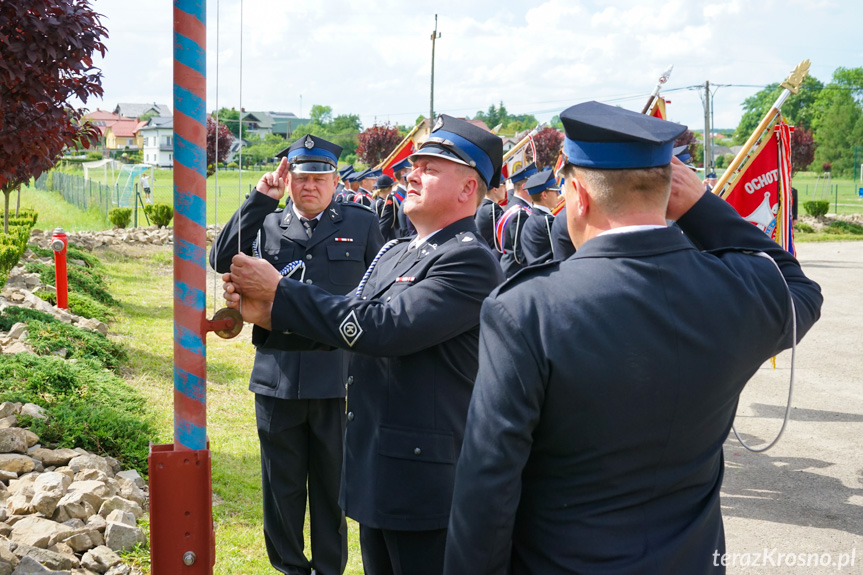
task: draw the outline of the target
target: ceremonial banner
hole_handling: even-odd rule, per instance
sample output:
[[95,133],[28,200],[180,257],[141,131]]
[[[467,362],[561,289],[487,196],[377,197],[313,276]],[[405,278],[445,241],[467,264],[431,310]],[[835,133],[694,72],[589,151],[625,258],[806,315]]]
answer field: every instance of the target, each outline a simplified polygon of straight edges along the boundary
[[538,132],[542,125],[531,130],[517,145],[504,154],[502,168],[502,181],[506,180],[514,173],[523,167],[535,161],[536,155],[536,151],[533,136]]
[[423,120],[418,123],[393,150],[376,168],[382,170],[383,173],[394,178],[392,167],[408,157],[414,153],[422,142],[428,137],[428,128],[421,130],[425,121]]
[[413,140],[405,138],[399,145],[390,156],[390,160],[385,164],[381,168],[384,174],[394,178],[393,166],[394,166],[411,155],[416,151],[416,145]]
[[743,218],[759,228],[785,249],[794,254],[791,220],[790,128],[780,115],[767,129],[736,172],[728,179],[725,188],[717,193],[734,207]]
[[647,115],[659,118],[660,119],[667,120],[666,105],[666,100],[661,97],[657,97],[654,102],[651,108],[648,112]]
[[502,167],[502,180],[508,179],[511,175],[532,162],[536,156],[535,145],[532,138],[529,137],[527,141],[505,161]]

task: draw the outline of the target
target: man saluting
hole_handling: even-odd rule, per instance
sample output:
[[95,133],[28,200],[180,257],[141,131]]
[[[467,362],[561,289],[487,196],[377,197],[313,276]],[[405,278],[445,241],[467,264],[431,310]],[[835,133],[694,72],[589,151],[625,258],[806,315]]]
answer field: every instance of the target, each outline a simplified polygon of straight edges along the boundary
[[419,575],[441,573],[456,461],[460,453],[468,404],[476,375],[481,301],[504,279],[498,263],[477,233],[473,217],[488,188],[498,186],[503,155],[501,138],[465,121],[441,115],[429,138],[413,156],[403,208],[418,232],[416,237],[392,240],[379,253],[352,295],[340,296],[279,276],[272,267],[243,255],[235,256],[224,294],[233,308],[243,296],[242,311],[245,319],[282,335],[287,349],[340,348],[353,351],[347,372],[347,431],[340,503],[348,516],[358,520],[365,573]]
[[[765,360],[791,345],[794,332],[799,340],[819,317],[822,299],[818,285],[806,278],[795,259],[717,197],[707,193],[692,171],[671,156],[673,142],[684,126],[590,101],[565,110],[560,116],[565,128],[565,190],[569,233],[578,251],[568,260],[529,267],[499,288],[482,306],[480,363],[459,464],[447,545],[445,573],[450,575],[611,573],[618,574],[692,574],[725,572],[714,559],[725,552],[719,500],[723,467],[722,443],[730,432],[740,391]],[[666,218],[677,220],[680,229],[666,226]]]

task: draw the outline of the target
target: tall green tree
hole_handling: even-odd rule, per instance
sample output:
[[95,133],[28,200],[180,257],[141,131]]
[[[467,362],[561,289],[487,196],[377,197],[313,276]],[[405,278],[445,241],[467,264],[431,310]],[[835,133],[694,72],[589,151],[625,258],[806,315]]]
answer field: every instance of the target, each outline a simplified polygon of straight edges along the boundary
[[5,197],[4,231],[8,232],[8,211],[9,197],[12,191],[52,167],[60,154],[68,147],[88,148],[99,141],[100,131],[92,124],[81,121],[84,110],[71,107],[69,100],[74,96],[86,103],[90,96],[103,96],[101,69],[92,66],[95,53],[105,56],[107,31],[87,0],[1,0],[0,5],[0,187]]
[[[801,85],[798,94],[789,96],[781,109],[790,124],[808,129],[812,127],[816,110],[816,102],[820,99],[824,84],[812,76],[807,76]],[[783,90],[778,83],[773,83],[746,99],[742,105],[744,113],[738,126],[734,133],[734,144],[742,144],[746,141],[775,102]]]
[[815,153],[815,165],[819,166],[825,163],[832,164],[832,173],[841,176],[851,176],[854,171],[854,146],[863,144],[863,108],[854,98],[851,91],[837,91],[828,106],[820,114],[815,135],[815,140],[818,145]]
[[340,159],[344,160],[349,155],[355,154],[358,143],[357,136],[363,128],[359,116],[355,114],[344,114],[333,117],[331,106],[315,105],[311,108],[310,116],[311,122],[298,127],[293,134],[294,139],[306,134],[312,134],[326,139],[342,147],[343,150]]
[[230,109],[223,107],[213,114],[215,117],[217,114],[219,123],[224,124],[235,137],[239,138],[239,124],[240,116],[238,111],[232,108]]

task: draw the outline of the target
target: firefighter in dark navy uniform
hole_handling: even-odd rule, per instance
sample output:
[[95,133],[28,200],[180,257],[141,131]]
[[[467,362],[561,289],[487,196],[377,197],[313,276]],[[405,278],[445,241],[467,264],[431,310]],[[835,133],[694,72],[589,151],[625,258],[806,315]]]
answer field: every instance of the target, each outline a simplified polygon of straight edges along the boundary
[[398,224],[397,220],[398,206],[391,191],[396,182],[390,176],[383,174],[377,178],[374,188],[374,198],[372,202],[371,208],[378,218],[381,233],[385,241],[389,241],[399,236],[398,231]]
[[705,192],[696,175],[671,155],[674,138],[686,127],[593,101],[569,108],[560,114],[565,130],[565,191],[569,233],[578,251],[567,260],[528,267],[503,285],[484,302],[481,314],[480,361],[456,477],[444,572],[449,575],[613,573],[617,575],[725,573],[720,558],[725,550],[720,504],[724,447],[743,386],[765,361],[803,336],[819,317],[822,300],[819,286],[804,275],[797,260],[718,197]]
[[335,192],[335,200],[338,202],[342,202],[345,200],[345,196],[351,191],[347,186],[348,176],[354,173],[353,165],[349,165],[338,171],[339,175],[339,180]]
[[283,279],[256,260],[238,254],[225,278],[225,297],[235,309],[241,293],[244,318],[286,335],[293,347],[338,347],[352,351],[348,372],[348,412],[341,503],[348,516],[358,521],[365,574],[436,575],[441,574],[455,467],[461,447],[466,413],[476,375],[479,311],[484,299],[503,279],[499,264],[477,233],[473,216],[488,187],[498,186],[502,159],[502,141],[498,136],[462,120],[442,115],[428,138],[413,155],[404,208],[418,231],[413,239],[403,238],[387,243],[352,296],[340,297],[290,279]]
[[359,181],[359,187],[351,201],[370,208],[374,197],[372,193],[377,177],[381,174],[372,168],[368,168],[355,177],[355,181]]
[[524,225],[522,233],[522,247],[527,266],[550,261],[555,257],[554,251],[555,247],[552,242],[552,226],[555,218],[552,211],[557,205],[560,196],[552,170],[544,170],[530,177],[525,184],[525,189],[531,197],[533,212]]
[[532,212],[532,208],[529,195],[524,189],[527,179],[538,172],[535,163],[531,163],[512,174],[510,180],[514,187],[514,191],[506,206],[506,211],[500,225],[502,229],[500,234],[502,255],[500,261],[504,274],[508,278],[527,265],[524,255],[521,237],[524,225]]
[[393,166],[393,174],[396,184],[392,193],[396,209],[395,213],[396,217],[396,237],[407,237],[415,234],[415,230],[409,220],[404,213],[401,206],[407,194],[405,175],[412,169],[408,159],[405,159]]
[[[252,337],[256,352],[249,389],[256,394],[256,416],[261,448],[265,542],[271,564],[281,573],[326,575],[343,573],[347,558],[345,517],[338,504],[345,418],[344,355],[342,351],[283,352],[279,344],[280,334],[254,326]],[[383,242],[374,213],[358,205],[335,202],[333,197],[337,179],[335,168],[341,147],[315,136],[304,136],[281,153],[282,160],[277,170],[265,176],[218,236],[210,255],[210,263],[217,271],[226,272],[238,248],[245,254],[255,256],[285,275],[330,293],[343,294],[356,287]],[[308,495],[311,526],[311,561],[304,556],[304,520]],[[291,194],[283,210],[276,207],[288,186]]]

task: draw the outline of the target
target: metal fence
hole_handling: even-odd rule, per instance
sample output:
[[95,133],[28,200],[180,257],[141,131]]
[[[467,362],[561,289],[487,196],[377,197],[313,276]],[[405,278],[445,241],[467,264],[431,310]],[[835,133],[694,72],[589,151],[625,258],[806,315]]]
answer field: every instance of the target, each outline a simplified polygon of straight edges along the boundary
[[51,191],[61,194],[65,200],[83,210],[87,210],[93,207],[100,210],[106,217],[109,210],[119,205],[120,197],[120,186],[110,186],[91,180],[86,180],[80,176],[66,174],[56,171],[41,174],[35,182],[35,187],[40,190]]

